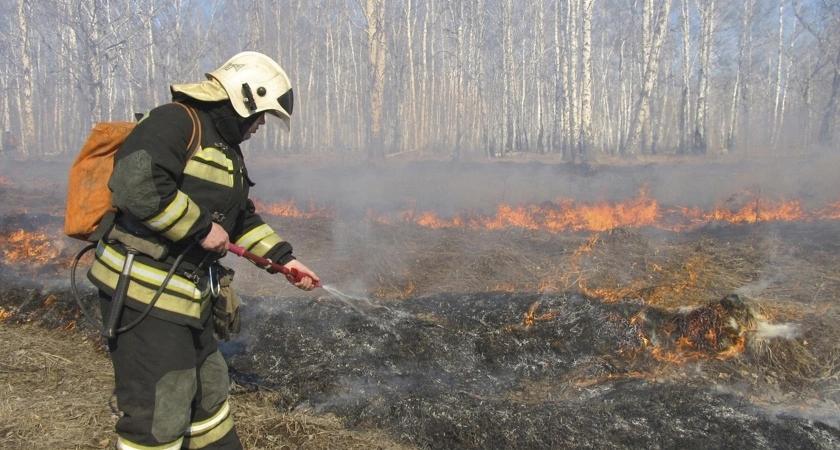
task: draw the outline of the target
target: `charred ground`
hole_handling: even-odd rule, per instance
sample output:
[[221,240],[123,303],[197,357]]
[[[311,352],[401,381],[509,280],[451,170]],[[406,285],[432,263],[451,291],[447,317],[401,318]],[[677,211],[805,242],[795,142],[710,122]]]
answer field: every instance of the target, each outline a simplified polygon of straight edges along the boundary
[[[611,169],[529,164],[525,167],[424,163],[385,169],[362,166],[348,168],[276,169],[286,183],[270,183],[255,194],[267,198],[295,198],[298,205],[317,204],[342,213],[332,217],[267,217],[295,245],[296,253],[331,286],[349,295],[341,298],[321,291],[305,297],[285,283],[229,256],[245,306],[246,331],[223,346],[236,380],[232,395],[240,428],[249,448],[634,448],[836,448],[839,444],[837,403],[840,398],[840,318],[835,307],[840,286],[840,224],[837,220],[760,222],[752,224],[709,223],[685,232],[671,232],[651,227],[558,233],[515,227],[501,229],[431,228],[412,223],[365,220],[368,211],[405,211],[406,205],[441,212],[492,209],[492,202],[550,201],[559,196],[622,199],[647,184],[658,198],[688,206],[706,206],[722,196],[737,204],[743,189],[778,190],[818,207],[835,181],[818,175],[821,165],[796,164],[796,178],[771,164],[763,170],[787,175],[766,189],[756,172],[738,164],[693,166],[693,173],[714,178],[705,187],[699,178],[684,178],[683,189],[675,189],[677,176],[654,165]],[[92,328],[83,321],[69,291],[68,260],[81,245],[61,238],[63,181],[38,177],[49,168],[42,165],[6,177],[0,235],[44,233],[49,259],[4,260],[0,272],[3,281],[1,339],[10,356],[0,372],[5,389],[2,437],[10,448],[25,448],[43,432],[70,448],[106,447],[114,418],[108,406],[110,372]],[[251,175],[259,181],[268,178],[263,165]],[[79,277],[89,304],[93,294]],[[7,238],[4,250],[22,245]]]

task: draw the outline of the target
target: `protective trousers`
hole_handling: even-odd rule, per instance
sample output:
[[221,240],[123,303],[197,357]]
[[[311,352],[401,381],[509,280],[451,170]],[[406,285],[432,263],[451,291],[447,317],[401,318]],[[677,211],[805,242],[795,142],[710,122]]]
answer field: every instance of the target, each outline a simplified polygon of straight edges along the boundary
[[[114,368],[117,404],[122,414],[116,425],[118,437],[116,449],[242,449],[234,424],[228,401],[229,376],[227,366],[219,350],[214,336],[211,316],[208,312],[203,320],[203,330],[176,324],[147,315],[138,325],[108,341],[108,345]],[[141,313],[129,308],[124,308],[119,327],[132,323]],[[100,304],[105,318],[110,305],[110,297],[100,290]]]

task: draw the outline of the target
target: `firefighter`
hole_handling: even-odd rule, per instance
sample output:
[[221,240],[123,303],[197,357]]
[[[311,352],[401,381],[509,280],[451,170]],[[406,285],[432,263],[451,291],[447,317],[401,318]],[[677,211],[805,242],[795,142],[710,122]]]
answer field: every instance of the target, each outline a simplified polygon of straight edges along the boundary
[[[216,262],[226,253],[230,242],[306,276],[293,285],[306,291],[313,289],[320,278],[292,255],[292,246],[261,219],[248,195],[252,185],[239,145],[266,123],[266,114],[278,118],[288,131],[294,96],[288,76],[272,58],[256,52],[243,52],[233,57],[216,70],[208,73],[204,82],[171,86],[172,99],[190,109],[169,102],[150,111],[135,127],[115,156],[114,170],[108,183],[118,212],[112,232],[99,241],[88,277],[99,289],[103,319],[109,314],[115,296],[123,291],[125,300],[118,323],[122,332],[107,341],[114,368],[116,399],[122,414],[116,425],[118,449],[241,448],[228,402],[229,370],[218,348],[217,336],[237,331],[220,329],[217,312],[225,313],[225,307],[213,307],[219,299],[223,278],[229,281],[233,273]],[[201,146],[191,155],[186,147],[198,131]],[[225,325],[239,324],[229,307]],[[196,112],[201,130],[195,130],[189,109]],[[122,274],[129,282],[117,289]]]

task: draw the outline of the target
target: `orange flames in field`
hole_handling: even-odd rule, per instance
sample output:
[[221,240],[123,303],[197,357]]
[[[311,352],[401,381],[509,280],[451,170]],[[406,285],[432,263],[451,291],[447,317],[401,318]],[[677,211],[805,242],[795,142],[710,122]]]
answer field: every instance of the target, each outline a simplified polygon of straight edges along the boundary
[[526,329],[531,327],[537,322],[549,321],[555,318],[557,311],[554,309],[540,315],[536,315],[536,310],[540,307],[540,302],[533,302],[529,307],[527,311],[523,316],[523,322],[519,325],[505,327],[509,331],[522,328]]
[[291,200],[268,205],[260,201],[254,200],[255,208],[261,213],[272,215],[287,217],[304,218],[312,218],[317,217],[326,218],[333,217],[335,214],[327,208],[319,207],[310,201],[309,211],[303,211],[297,207],[295,201]]
[[11,262],[24,261],[30,263],[34,262],[45,263],[54,259],[60,256],[58,250],[54,249],[47,234],[43,231],[33,232],[27,232],[23,230],[18,230],[8,235],[0,235],[0,243],[3,247],[3,253],[6,261]]
[[10,185],[11,183],[9,180],[1,176],[0,177],[0,185]]
[[[587,204],[568,199],[559,199],[553,203],[512,205],[500,205],[493,216],[487,216],[471,211],[448,218],[442,218],[434,211],[417,211],[413,204],[417,202],[410,201],[409,209],[391,217],[380,215],[371,210],[367,211],[366,219],[384,224],[407,223],[436,229],[461,227],[496,230],[513,227],[554,232],[583,231],[605,231],[621,227],[645,227],[650,226],[672,231],[688,230],[715,221],[744,224],[773,221],[805,221],[840,218],[840,201],[817,211],[805,212],[798,200],[769,200],[747,193],[743,196],[753,199],[738,207],[733,208],[724,201],[709,211],[694,207],[665,208],[647,194],[643,188],[637,197],[621,203],[611,203],[604,201],[593,204]],[[293,200],[272,205],[256,202],[259,211],[268,214],[292,217],[337,217],[337,213],[310,204],[309,209],[305,211],[296,207]]]

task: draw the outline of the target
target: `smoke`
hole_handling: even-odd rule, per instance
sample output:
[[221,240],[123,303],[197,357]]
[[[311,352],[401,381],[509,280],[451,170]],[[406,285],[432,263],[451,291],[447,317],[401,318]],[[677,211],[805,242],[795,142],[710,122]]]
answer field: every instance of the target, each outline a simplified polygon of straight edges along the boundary
[[768,339],[778,338],[791,340],[799,336],[800,332],[796,324],[788,323],[775,324],[763,320],[759,320],[756,327],[755,338]]

